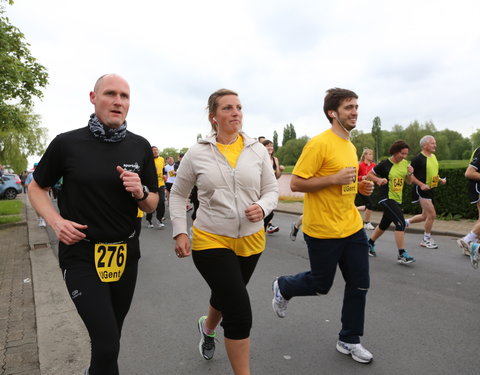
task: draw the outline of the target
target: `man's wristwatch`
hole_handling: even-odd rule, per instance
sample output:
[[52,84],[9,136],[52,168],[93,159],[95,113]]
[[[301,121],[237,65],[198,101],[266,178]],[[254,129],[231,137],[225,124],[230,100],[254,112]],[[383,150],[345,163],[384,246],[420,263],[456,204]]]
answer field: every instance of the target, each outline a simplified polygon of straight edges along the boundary
[[147,186],[143,185],[143,194],[142,198],[138,199],[136,198],[135,197],[136,201],[141,201],[145,200],[148,196],[149,194],[149,190]]

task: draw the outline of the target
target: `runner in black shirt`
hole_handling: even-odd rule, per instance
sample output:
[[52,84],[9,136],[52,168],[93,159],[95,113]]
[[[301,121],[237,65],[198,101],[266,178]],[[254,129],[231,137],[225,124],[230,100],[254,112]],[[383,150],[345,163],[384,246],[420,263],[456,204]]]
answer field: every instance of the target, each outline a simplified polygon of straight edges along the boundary
[[[469,200],[471,204],[476,204],[479,214],[480,212],[480,147],[478,147],[472,154],[469,164],[465,172],[465,176],[468,180]],[[478,251],[472,255],[472,248],[477,249],[478,247],[471,245],[476,243],[480,235],[480,217],[479,217],[470,232],[460,239],[457,240],[457,243],[462,250],[464,254],[471,257],[472,264],[476,269],[480,258]]]
[[[59,240],[59,261],[69,293],[90,335],[92,348],[90,366],[84,374],[115,375],[119,373],[117,362],[122,324],[131,304],[136,281],[138,260],[140,256],[138,237],[135,233],[135,225],[138,208],[149,213],[156,208],[158,200],[157,181],[150,144],[143,138],[128,131],[125,119],[129,110],[130,91],[128,83],[118,75],[110,74],[99,78],[89,98],[95,109],[86,127],[60,134],[51,142],[34,173],[28,192],[32,205],[54,230]],[[63,176],[63,185],[58,201],[60,213],[55,210],[48,196],[48,189],[58,181]]]

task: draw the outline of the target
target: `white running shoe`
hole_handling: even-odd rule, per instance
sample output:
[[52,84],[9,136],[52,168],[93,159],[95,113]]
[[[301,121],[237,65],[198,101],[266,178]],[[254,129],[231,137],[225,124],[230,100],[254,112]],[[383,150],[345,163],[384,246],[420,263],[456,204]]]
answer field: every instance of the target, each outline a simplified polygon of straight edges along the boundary
[[373,358],[373,355],[359,343],[355,344],[346,343],[342,341],[338,340],[337,343],[336,348],[339,352],[347,355],[351,355],[354,360],[358,362],[367,364],[371,362]]
[[45,227],[47,226],[45,220],[41,217],[39,217],[38,220],[38,226],[41,227]]
[[157,224],[157,228],[159,229],[163,229],[165,226],[165,224],[164,224],[160,222],[160,223]]
[[430,240],[423,240],[420,242],[420,246],[425,247],[429,249],[437,249],[438,247],[438,246],[433,239],[433,238],[428,239]]
[[470,256],[471,254],[470,248],[470,244],[466,242],[462,237],[461,239],[457,239],[456,242],[459,247],[462,251],[465,256]]
[[272,305],[274,311],[278,317],[283,318],[287,315],[286,314],[287,305],[289,301],[284,298],[281,293],[278,284],[278,279],[275,279],[275,280],[272,285],[273,294]]
[[366,230],[374,230],[375,228],[370,222],[366,222],[368,223],[365,223],[364,228]]
[[154,228],[154,227],[153,223],[150,222],[147,227],[150,228]]

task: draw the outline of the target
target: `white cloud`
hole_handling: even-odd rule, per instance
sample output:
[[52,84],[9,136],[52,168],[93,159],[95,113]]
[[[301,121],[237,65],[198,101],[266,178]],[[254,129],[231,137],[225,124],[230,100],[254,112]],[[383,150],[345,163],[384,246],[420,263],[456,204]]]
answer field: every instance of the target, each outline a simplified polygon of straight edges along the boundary
[[476,106],[480,36],[477,20],[480,4],[472,0],[422,2],[410,0],[396,3],[375,0],[330,2],[299,0],[236,1],[206,0],[161,1],[87,0],[80,2],[23,0],[6,7],[9,18],[24,33],[34,56],[49,70],[50,82],[43,101],[35,107],[52,139],[59,132],[85,126],[92,108],[87,96],[97,77],[108,72],[120,73],[131,83],[132,101],[128,121],[131,130],[144,136],[159,147],[187,147],[194,143],[198,133],[207,134],[209,128],[204,108],[209,94],[222,86],[238,91],[244,106],[244,129],[252,136],[264,135],[271,138],[275,129],[281,138],[286,123],[293,123],[298,135],[312,136],[329,126],[323,114],[323,98],[327,89],[334,86],[352,89],[359,94],[360,116],[358,128],[369,133],[374,116],[380,116],[384,130],[398,124],[406,126],[413,121],[433,121],[438,129],[450,128],[468,136],[475,130],[480,118]]

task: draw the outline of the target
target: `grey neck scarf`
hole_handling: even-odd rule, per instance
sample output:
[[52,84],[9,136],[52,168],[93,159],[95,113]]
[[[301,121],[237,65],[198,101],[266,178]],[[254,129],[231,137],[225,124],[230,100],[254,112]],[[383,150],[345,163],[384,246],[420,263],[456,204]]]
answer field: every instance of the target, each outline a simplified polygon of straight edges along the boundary
[[102,124],[95,114],[92,114],[88,123],[89,128],[92,133],[95,137],[99,139],[103,142],[112,142],[112,143],[121,141],[125,138],[127,129],[127,122],[125,121],[122,125],[117,128],[110,128]]

